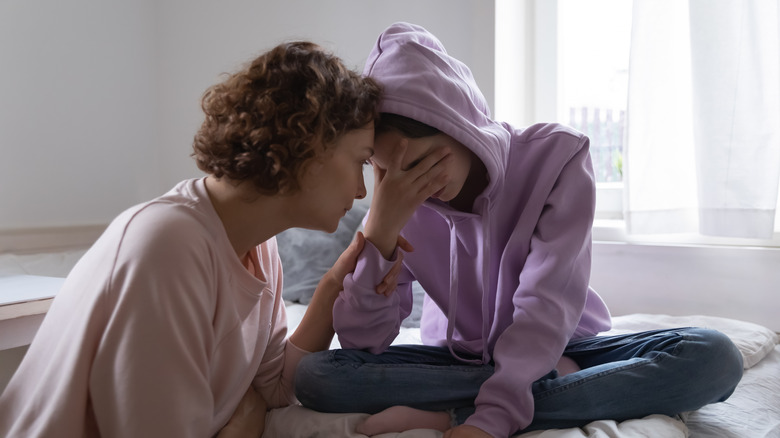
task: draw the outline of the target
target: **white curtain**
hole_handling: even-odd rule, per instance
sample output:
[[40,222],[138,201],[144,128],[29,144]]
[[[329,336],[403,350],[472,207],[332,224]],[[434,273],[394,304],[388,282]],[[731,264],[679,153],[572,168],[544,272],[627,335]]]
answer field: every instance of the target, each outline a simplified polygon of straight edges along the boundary
[[634,0],[629,76],[627,133],[624,164],[626,225],[629,233],[665,233],[688,232],[727,237],[771,238],[774,232],[780,176],[780,12],[777,0]]

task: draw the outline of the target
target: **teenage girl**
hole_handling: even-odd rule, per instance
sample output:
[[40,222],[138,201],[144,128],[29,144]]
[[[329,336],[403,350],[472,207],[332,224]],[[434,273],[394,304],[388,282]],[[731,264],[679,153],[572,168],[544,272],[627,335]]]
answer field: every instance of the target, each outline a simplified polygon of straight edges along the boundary
[[[334,307],[334,324],[343,350],[318,353],[304,358],[297,371],[296,395],[306,407],[329,412],[365,412],[373,414],[357,430],[367,435],[424,427],[442,430],[445,437],[505,437],[524,430],[580,426],[597,419],[624,420],[654,414],[673,415],[728,398],[742,375],[742,358],[728,337],[716,331],[688,328],[610,337],[595,336],[611,327],[610,315],[604,302],[589,285],[595,186],[587,136],[559,124],[538,124],[522,129],[492,120],[486,103],[467,66],[449,55],[436,37],[419,26],[397,22],[381,34],[366,63],[364,74],[384,86],[375,141],[375,191],[365,225],[366,244]],[[417,280],[426,292],[421,321],[422,345],[390,346],[402,321],[412,310],[411,281]],[[404,251],[395,244],[401,235],[416,248],[404,258],[397,289],[388,296],[375,293],[374,286]],[[430,173],[445,175],[440,179],[425,178]]]

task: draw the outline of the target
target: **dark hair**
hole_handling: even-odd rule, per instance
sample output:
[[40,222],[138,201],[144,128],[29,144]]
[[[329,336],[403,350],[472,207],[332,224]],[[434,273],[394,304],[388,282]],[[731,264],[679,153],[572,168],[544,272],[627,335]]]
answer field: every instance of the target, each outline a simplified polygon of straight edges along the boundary
[[391,113],[381,113],[375,127],[375,135],[377,136],[389,131],[396,130],[406,137],[411,138],[419,138],[431,136],[441,133],[438,129],[413,119],[403,116]]
[[224,81],[211,87],[204,93],[201,105],[206,117],[193,141],[193,155],[200,169],[218,178],[224,177],[237,182],[250,180],[261,194],[273,195],[283,190],[298,190],[299,176],[303,167],[347,131],[363,127],[378,117],[377,106],[381,93],[380,86],[371,78],[363,77],[347,68],[340,59],[313,43],[304,41],[281,44],[258,57],[241,70],[228,76]]

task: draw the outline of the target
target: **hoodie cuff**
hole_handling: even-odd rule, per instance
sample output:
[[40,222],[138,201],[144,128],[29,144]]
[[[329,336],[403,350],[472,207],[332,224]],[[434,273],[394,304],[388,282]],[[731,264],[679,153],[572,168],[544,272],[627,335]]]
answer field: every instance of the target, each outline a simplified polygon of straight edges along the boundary
[[[468,417],[464,424],[476,427],[497,438],[502,437],[508,437],[512,435],[522,427],[518,425],[513,421],[505,410],[495,406],[477,406],[475,413]],[[530,424],[530,420],[526,423]]]
[[377,248],[370,241],[366,240],[364,247],[361,253],[354,272],[352,276],[353,283],[362,289],[369,289],[374,290],[377,285],[391,269],[398,259],[400,249],[396,246],[391,256],[390,260],[385,259]]

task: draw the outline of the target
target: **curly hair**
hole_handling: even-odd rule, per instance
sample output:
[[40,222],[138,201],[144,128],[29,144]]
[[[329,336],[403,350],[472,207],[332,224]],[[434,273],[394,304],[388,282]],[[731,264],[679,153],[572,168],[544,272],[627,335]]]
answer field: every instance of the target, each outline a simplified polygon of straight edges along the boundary
[[374,80],[349,70],[340,59],[312,42],[301,41],[281,44],[258,57],[241,70],[228,76],[224,81],[211,87],[204,93],[201,104],[206,117],[194,139],[192,154],[201,170],[218,178],[225,177],[234,182],[251,181],[260,194],[273,195],[281,192],[298,190],[301,170],[342,135],[351,130],[363,127],[378,117],[377,105],[381,95],[381,88]]

